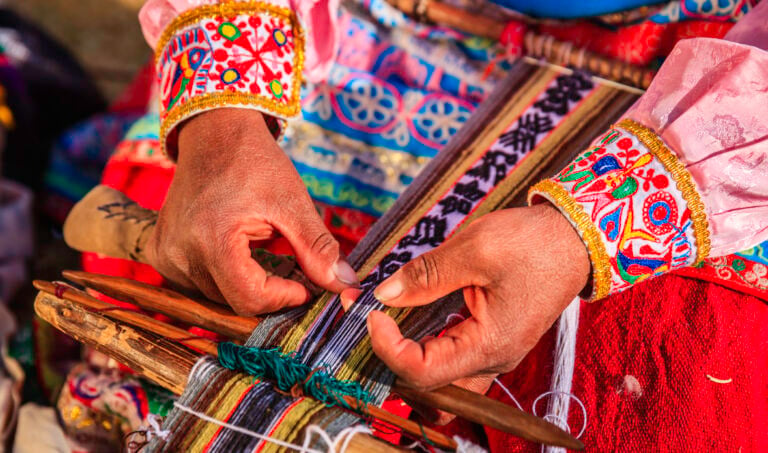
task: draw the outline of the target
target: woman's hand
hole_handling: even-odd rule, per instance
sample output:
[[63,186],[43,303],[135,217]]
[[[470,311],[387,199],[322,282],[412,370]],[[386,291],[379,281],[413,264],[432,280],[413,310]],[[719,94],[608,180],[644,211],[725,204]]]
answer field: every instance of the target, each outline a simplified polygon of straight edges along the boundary
[[[454,383],[484,394],[497,374],[511,371],[535,345],[566,307],[588,283],[590,262],[584,245],[576,231],[562,214],[549,205],[538,205],[533,207],[502,210],[482,217],[434,250],[416,258],[379,285],[374,294],[385,305],[399,307],[424,305],[461,288],[471,317],[450,328],[440,338],[428,338],[419,343],[403,337],[395,321],[382,312],[373,311],[367,319],[374,352],[395,373],[418,388],[427,389]],[[344,295],[347,300],[355,291],[348,291]]]
[[289,241],[304,272],[317,285],[336,292],[357,284],[356,274],[340,253],[339,245],[325,227],[292,163],[276,143],[259,112],[241,109],[218,109],[195,116],[183,125],[179,134],[179,153],[176,173],[159,217],[157,227],[148,247],[148,259],[161,274],[180,285],[200,290],[209,298],[230,304],[241,315],[259,314],[305,303],[309,297],[308,291],[299,283],[268,275],[251,257],[249,244],[253,241],[267,241],[281,234]]

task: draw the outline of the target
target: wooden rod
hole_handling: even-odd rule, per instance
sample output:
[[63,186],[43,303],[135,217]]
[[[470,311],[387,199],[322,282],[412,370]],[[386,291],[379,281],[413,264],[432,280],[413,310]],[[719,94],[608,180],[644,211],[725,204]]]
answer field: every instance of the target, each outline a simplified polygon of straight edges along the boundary
[[[523,41],[524,53],[529,56],[544,59],[553,64],[586,69],[599,76],[645,89],[649,86],[654,74],[652,70],[600,55],[584,49],[574,48],[573,44],[557,40],[550,36],[527,30]],[[424,17],[431,22],[459,30],[474,35],[500,41],[507,24],[506,22],[480,14],[472,13],[462,8],[438,1],[426,0],[425,5]],[[414,15],[420,0],[387,0],[390,4],[408,15]]]
[[132,303],[146,310],[160,313],[188,324],[200,327],[236,340],[242,342],[246,341],[260,322],[260,318],[238,316],[227,307],[213,302],[195,298],[191,298],[177,292],[124,278],[77,271],[66,270],[62,272],[64,277],[73,282],[93,289],[110,297],[126,302]]
[[217,352],[216,344],[205,338],[196,338],[186,331],[177,327],[164,323],[138,312],[128,310],[102,301],[74,288],[61,286],[47,281],[36,280],[32,282],[36,289],[52,294],[57,294],[64,299],[79,304],[89,310],[113,319],[127,323],[133,326],[141,328],[167,339],[214,356]]
[[[138,373],[177,395],[181,395],[194,365],[199,356],[184,347],[153,335],[89,310],[76,302],[60,298],[41,290],[36,297],[34,306],[37,314],[56,328],[80,342],[90,346],[126,365]],[[403,450],[366,434],[357,434],[350,440],[348,451],[355,453],[396,453]]]
[[[532,441],[579,450],[584,448],[582,443],[558,427],[538,417],[480,394],[451,385],[439,389],[428,391],[416,390],[398,378],[392,390],[418,403],[454,414],[467,420],[497,429]],[[96,290],[108,296],[121,300],[129,300],[148,310],[157,311],[187,323],[207,329],[212,326],[220,327],[219,333],[227,337],[245,341],[250,336],[236,327],[239,323],[248,321],[253,318],[240,317],[230,312],[222,321],[214,318],[229,309],[219,306],[217,312],[205,312],[205,317],[200,314],[206,309],[198,305],[199,301],[170,291],[127,279],[78,271],[64,271],[63,275],[71,281]],[[175,310],[172,315],[166,308],[169,304],[166,299],[170,294],[173,301],[183,301],[183,310]]]
[[[189,339],[189,333],[160,321],[132,311],[122,310],[98,311],[114,306],[98,300],[83,292],[73,288],[66,288],[58,287],[53,283],[37,280],[32,283],[41,292],[52,294],[58,293],[61,298],[89,310],[96,310],[98,314],[135,326],[172,341],[178,338],[184,338],[183,343],[194,343],[194,348],[214,357],[218,357],[218,346],[216,342],[203,338]],[[390,413],[376,406],[368,405],[360,406],[361,403],[351,396],[344,396],[345,402],[351,407],[360,407],[361,412],[393,425],[414,436],[419,437],[423,435],[431,442],[444,448],[456,449],[456,444],[454,440],[443,434],[412,421]]]
[[85,309],[75,303],[58,298],[52,294],[42,291],[37,294],[34,306],[37,314],[55,327],[78,341],[112,357],[164,388],[178,395],[182,393],[191,370],[198,357],[190,350],[163,338],[147,334],[127,325],[122,325],[99,314]]

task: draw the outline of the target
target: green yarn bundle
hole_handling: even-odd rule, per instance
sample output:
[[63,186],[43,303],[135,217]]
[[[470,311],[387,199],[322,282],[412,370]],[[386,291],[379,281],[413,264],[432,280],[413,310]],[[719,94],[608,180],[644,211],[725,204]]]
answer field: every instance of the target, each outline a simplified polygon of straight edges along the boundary
[[[265,349],[242,346],[229,342],[221,342],[218,346],[219,361],[222,366],[232,370],[241,372],[274,382],[276,387],[283,392],[292,392],[299,386],[303,395],[309,396],[329,406],[339,406],[352,410],[358,411],[373,400],[358,382],[339,380],[329,374],[325,369],[313,369],[299,360],[293,355],[283,353],[278,349]],[[345,396],[351,396],[358,402],[357,407],[353,407],[346,402]]]

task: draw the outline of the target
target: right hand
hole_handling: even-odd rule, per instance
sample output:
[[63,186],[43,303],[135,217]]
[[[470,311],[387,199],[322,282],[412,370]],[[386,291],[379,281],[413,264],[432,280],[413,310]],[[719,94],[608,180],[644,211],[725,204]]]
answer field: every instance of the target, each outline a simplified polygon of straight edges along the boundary
[[285,307],[300,305],[309,299],[309,292],[299,283],[267,274],[251,257],[250,242],[267,241],[282,234],[294,249],[299,265],[310,280],[328,290],[335,292],[357,285],[357,276],[340,252],[339,245],[324,225],[291,161],[279,147],[265,125],[261,112],[242,109],[218,109],[195,116],[182,125],[179,134],[179,152],[176,171],[154,233],[148,244],[147,256],[150,262],[163,276],[184,287],[199,290],[211,299],[227,303],[240,315],[251,315],[275,311]]

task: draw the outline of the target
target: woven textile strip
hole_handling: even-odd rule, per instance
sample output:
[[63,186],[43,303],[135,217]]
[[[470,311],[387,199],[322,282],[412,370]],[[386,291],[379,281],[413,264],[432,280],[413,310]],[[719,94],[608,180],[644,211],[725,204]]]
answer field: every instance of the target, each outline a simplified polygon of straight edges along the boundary
[[[410,260],[440,244],[474,218],[496,209],[523,204],[526,187],[561,168],[613,121],[637,98],[634,94],[598,84],[581,74],[565,74],[520,62],[511,70],[510,75],[381,219],[377,222],[349,258],[364,278],[362,295],[348,312],[344,313],[336,296],[327,294],[308,306],[268,317],[253,333],[246,345],[261,347],[278,347],[295,355],[313,368],[323,366],[338,378],[358,381],[371,393],[377,405],[383,402],[395,377],[373,356],[365,322],[369,311],[385,308],[371,295],[377,284]],[[296,399],[274,392],[272,385],[219,367],[213,359],[205,358],[195,368],[179,403],[228,423],[294,443],[302,443],[305,426],[316,423],[332,435],[359,420],[362,416],[304,398]],[[163,426],[172,433],[166,440],[156,439],[149,445],[151,451],[278,451],[281,447],[211,424],[179,411],[172,411]],[[454,294],[437,303],[413,309],[385,309],[397,322],[405,335],[416,339],[441,331],[448,314],[458,311],[464,302]]]

